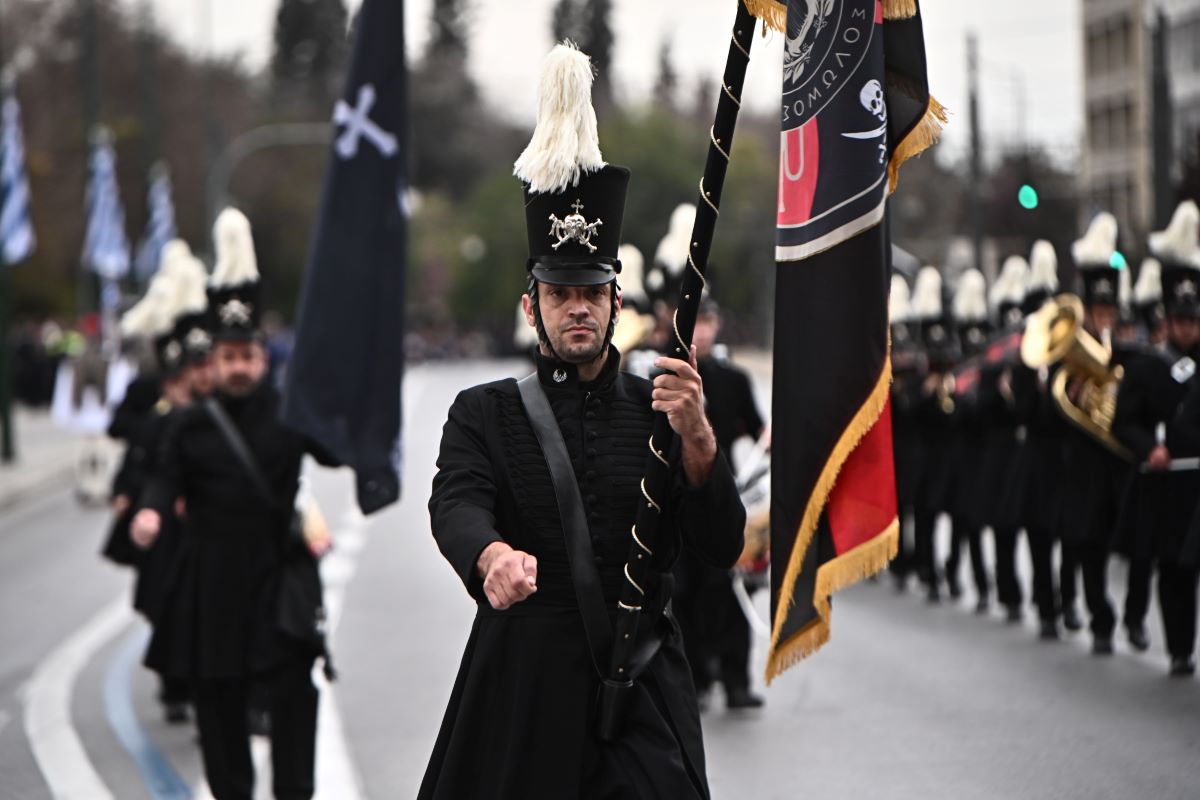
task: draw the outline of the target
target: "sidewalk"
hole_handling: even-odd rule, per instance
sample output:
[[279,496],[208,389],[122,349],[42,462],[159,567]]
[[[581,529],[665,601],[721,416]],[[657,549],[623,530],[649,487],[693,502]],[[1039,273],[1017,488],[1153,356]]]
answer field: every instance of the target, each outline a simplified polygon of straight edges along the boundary
[[0,463],[0,511],[4,511],[25,499],[59,488],[70,486],[73,480],[74,467],[79,445],[79,435],[55,425],[47,412],[31,410],[18,405],[13,409],[13,419],[16,459],[10,464]]

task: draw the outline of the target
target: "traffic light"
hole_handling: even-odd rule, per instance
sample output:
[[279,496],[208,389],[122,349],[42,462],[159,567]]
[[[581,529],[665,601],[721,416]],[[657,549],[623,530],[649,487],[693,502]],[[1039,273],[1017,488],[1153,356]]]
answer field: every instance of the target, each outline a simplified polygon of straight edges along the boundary
[[1119,251],[1114,251],[1110,258],[1110,267],[1114,269],[1121,270],[1126,269],[1128,265],[1125,256]]
[[1038,193],[1032,185],[1026,183],[1021,185],[1018,191],[1017,198],[1020,205],[1027,210],[1032,210],[1038,207],[1039,201]]

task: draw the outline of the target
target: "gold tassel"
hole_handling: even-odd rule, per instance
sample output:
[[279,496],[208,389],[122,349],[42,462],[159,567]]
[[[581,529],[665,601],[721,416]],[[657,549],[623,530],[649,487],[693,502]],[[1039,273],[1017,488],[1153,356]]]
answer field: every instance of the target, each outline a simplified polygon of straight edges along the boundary
[[917,11],[917,4],[916,0],[882,0],[883,12],[885,20],[891,20],[908,19],[916,15]]
[[935,98],[930,95],[924,116],[895,148],[888,166],[889,193],[894,192],[898,184],[900,167],[908,160],[920,154],[938,141],[941,133],[949,118],[949,111]]
[[787,14],[787,3],[776,0],[742,0],[748,12],[764,23],[764,29],[769,28],[778,32],[784,32],[786,28]]
[[[892,377],[890,354],[873,390],[839,438],[821,473],[805,508],[782,583],[768,655],[767,684],[784,669],[819,648],[828,638],[827,622],[824,634],[811,625],[790,638],[786,644],[780,642],[784,614],[782,610],[790,607],[794,602],[795,585],[803,566],[804,558],[819,520],[845,461],[878,420],[888,400]],[[790,662],[782,655],[785,647],[796,656]],[[821,594],[818,590],[815,601],[820,612]],[[838,558],[847,558],[866,544]],[[834,559],[820,569],[833,565],[839,559]],[[818,589],[821,574],[818,570]]]
[[808,625],[772,651],[767,664],[766,681],[768,685],[779,675],[815,652],[831,639],[831,617],[830,596],[835,593],[879,572],[896,556],[899,544],[899,521],[895,518],[883,532],[819,568],[814,591],[814,604],[819,616]]

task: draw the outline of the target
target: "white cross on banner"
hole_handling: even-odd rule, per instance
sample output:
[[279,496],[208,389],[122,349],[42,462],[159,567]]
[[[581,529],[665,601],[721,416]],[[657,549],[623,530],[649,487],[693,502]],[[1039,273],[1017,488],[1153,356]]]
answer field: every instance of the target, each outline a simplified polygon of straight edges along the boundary
[[373,85],[365,84],[358,89],[356,103],[353,109],[344,101],[339,100],[335,108],[334,123],[345,128],[335,143],[335,149],[341,159],[348,160],[357,156],[360,138],[365,138],[374,145],[385,158],[392,158],[398,151],[398,144],[395,136],[382,128],[370,119],[369,114],[376,101],[376,92]]

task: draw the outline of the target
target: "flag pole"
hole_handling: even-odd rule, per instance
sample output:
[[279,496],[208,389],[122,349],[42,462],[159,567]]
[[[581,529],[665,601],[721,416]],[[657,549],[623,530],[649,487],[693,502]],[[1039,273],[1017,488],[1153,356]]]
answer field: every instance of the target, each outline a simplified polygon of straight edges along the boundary
[[[688,261],[672,326],[673,341],[666,355],[687,361],[702,292],[706,285],[705,276],[735,129],[756,21],[744,0],[738,0],[735,18],[704,171],[698,187],[699,199],[688,251]],[[614,643],[609,672],[609,681],[619,685],[629,683],[628,669],[637,643],[637,631],[651,557],[659,544],[659,518],[669,490],[674,435],[665,413],[658,412],[649,444],[650,452],[641,486],[642,500],[631,535],[630,551],[624,570],[625,580],[618,605]]]

